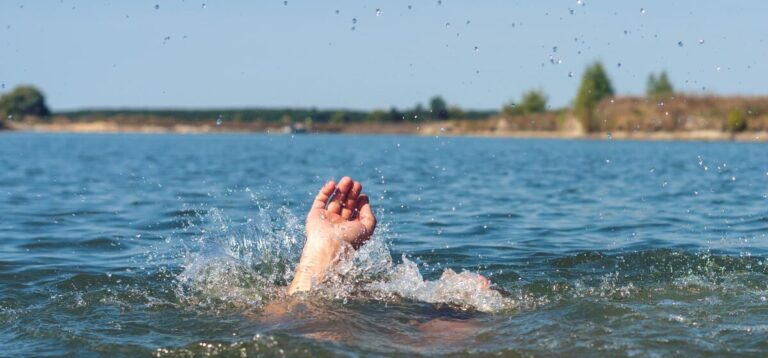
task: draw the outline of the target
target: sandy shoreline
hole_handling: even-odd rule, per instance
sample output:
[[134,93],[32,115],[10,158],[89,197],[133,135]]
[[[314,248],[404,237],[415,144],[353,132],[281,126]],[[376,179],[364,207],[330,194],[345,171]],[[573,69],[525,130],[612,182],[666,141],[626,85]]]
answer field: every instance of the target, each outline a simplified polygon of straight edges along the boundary
[[[633,131],[586,133],[579,131],[496,130],[467,130],[455,122],[426,122],[422,123],[359,123],[343,125],[325,125],[310,129],[309,133],[384,134],[395,134],[425,136],[460,136],[477,137],[551,139],[622,140],[673,141],[768,141],[768,131],[734,133],[710,130],[668,131],[649,132]],[[237,123],[219,126],[208,124],[193,124],[177,123],[160,125],[156,124],[132,124],[103,121],[86,122],[18,123],[13,123],[9,130],[17,132],[63,133],[165,133],[198,134],[215,133],[250,133],[291,134],[282,127],[263,125],[244,125]]]

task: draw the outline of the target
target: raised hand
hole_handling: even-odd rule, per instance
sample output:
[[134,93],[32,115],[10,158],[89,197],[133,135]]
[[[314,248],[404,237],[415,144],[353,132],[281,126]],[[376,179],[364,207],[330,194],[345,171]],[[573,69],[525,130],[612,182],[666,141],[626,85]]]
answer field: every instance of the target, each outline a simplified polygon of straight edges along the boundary
[[376,219],[373,213],[367,196],[362,193],[362,185],[348,177],[343,177],[337,185],[334,181],[330,181],[323,186],[315,199],[308,215],[306,224],[307,238],[293,281],[288,290],[289,295],[301,291],[311,290],[312,284],[321,282],[324,278],[326,273],[338,260],[342,247],[348,245],[354,249],[360,248],[371,236],[376,226]]

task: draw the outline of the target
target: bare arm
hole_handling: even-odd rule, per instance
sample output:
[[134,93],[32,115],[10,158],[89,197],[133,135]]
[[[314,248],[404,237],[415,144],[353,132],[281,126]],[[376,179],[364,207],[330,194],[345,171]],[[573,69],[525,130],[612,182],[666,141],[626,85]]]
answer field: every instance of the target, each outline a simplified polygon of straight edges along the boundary
[[363,245],[372,235],[376,225],[376,219],[371,208],[368,196],[362,193],[362,185],[348,177],[343,177],[337,185],[334,181],[330,181],[323,186],[314,200],[306,221],[306,242],[292,282],[288,289],[288,294],[293,294],[297,292],[310,291],[314,285],[323,281],[328,270],[332,268],[337,262],[342,248],[346,246],[356,249]]

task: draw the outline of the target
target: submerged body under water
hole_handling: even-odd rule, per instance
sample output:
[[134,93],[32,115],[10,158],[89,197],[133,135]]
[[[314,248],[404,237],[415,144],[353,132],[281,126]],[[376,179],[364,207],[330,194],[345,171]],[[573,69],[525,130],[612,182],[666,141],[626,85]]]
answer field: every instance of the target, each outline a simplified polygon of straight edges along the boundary
[[[768,198],[768,146],[748,143],[568,141],[379,136],[158,135],[2,134],[0,138],[0,340],[4,355],[56,355],[181,356],[214,354],[303,356],[455,354],[648,356],[669,354],[764,356],[768,351]],[[303,218],[315,193],[325,180],[349,174],[364,183],[381,222],[374,238],[318,292],[301,300],[286,300],[282,289],[290,280],[304,239]],[[484,292],[469,283],[476,271],[488,277],[504,294]]]

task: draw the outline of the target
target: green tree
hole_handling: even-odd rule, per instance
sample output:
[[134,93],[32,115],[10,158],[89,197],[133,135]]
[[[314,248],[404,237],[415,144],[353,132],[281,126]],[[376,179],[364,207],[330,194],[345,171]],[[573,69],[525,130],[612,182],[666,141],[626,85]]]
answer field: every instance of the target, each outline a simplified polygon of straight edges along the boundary
[[456,106],[452,106],[448,108],[449,118],[458,119],[460,119],[465,117],[465,113],[464,112],[460,107]]
[[447,104],[443,98],[439,96],[434,96],[430,101],[430,111],[431,109],[433,119],[445,120],[449,118],[449,112]]
[[44,96],[37,88],[30,86],[19,86],[12,91],[0,97],[0,112],[5,116],[11,115],[20,117],[27,116],[47,117],[51,113],[46,104]]
[[404,120],[404,115],[394,106],[390,108],[390,110],[388,116],[389,117],[388,121],[393,122],[400,122]]
[[421,103],[417,103],[415,107],[407,114],[407,119],[415,121],[420,121],[425,119],[425,110],[422,104]]
[[546,112],[547,106],[548,97],[540,90],[531,90],[525,93],[524,93],[519,104],[516,108],[519,113],[523,114],[538,113],[542,113]]
[[388,112],[381,110],[375,110],[371,112],[367,115],[367,120],[371,122],[383,122],[387,120],[389,115]]
[[588,66],[582,78],[577,94],[574,105],[574,109],[575,113],[582,122],[586,131],[591,132],[597,130],[597,126],[594,122],[594,108],[603,98],[614,95],[614,90],[610,80],[604,69],[603,65],[599,61]]
[[349,120],[345,112],[341,111],[336,111],[338,112],[334,112],[329,121],[330,123],[337,124],[345,123]]
[[738,109],[732,109],[729,113],[728,117],[727,126],[728,130],[733,133],[742,132],[747,129],[747,124],[746,117],[743,111]]
[[646,93],[647,97],[652,99],[656,99],[667,98],[674,95],[674,89],[667,75],[666,71],[662,71],[658,78],[653,74],[649,75],[647,82]]

